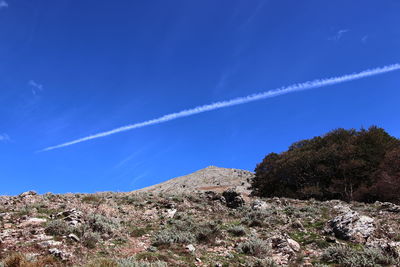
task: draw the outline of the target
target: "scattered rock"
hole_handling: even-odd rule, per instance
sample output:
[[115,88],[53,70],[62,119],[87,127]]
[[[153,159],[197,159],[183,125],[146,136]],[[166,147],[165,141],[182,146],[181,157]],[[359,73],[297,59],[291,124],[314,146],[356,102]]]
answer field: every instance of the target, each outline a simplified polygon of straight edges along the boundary
[[30,191],[24,192],[19,195],[20,198],[24,198],[24,197],[37,195],[37,192],[32,190]]
[[275,251],[274,252],[273,259],[279,264],[285,265],[286,264],[291,260],[295,259],[296,257],[296,253],[300,251],[301,247],[300,246],[295,240],[291,239],[285,235],[276,235],[271,238],[271,243],[272,247]]
[[74,234],[69,234],[68,237],[69,238],[72,240],[76,242],[80,242],[80,241],[79,237]]
[[62,245],[62,242],[53,240],[48,240],[38,243],[39,246],[43,248],[50,247],[58,246]]
[[76,226],[82,223],[83,222],[82,218],[83,214],[82,212],[75,209],[71,209],[63,212],[58,213],[55,217],[57,218],[61,218],[65,221],[69,223],[68,224],[72,226]]
[[150,252],[156,252],[158,250],[157,247],[153,246],[149,246],[146,250]]
[[270,205],[265,202],[266,201],[258,200],[259,199],[255,200],[251,203],[251,208],[254,210],[262,210],[270,208]]
[[190,244],[186,246],[186,249],[190,252],[194,252],[196,250],[194,246],[191,244]]
[[328,224],[331,229],[328,229],[328,233],[331,230],[335,235],[337,237],[344,240],[349,240],[358,243],[365,243],[368,237],[374,232],[375,228],[374,223],[374,219],[370,217],[361,215],[357,212],[343,206],[339,208],[342,213],[328,222]]
[[399,213],[400,211],[400,206],[390,202],[376,202],[377,205],[378,203],[380,210],[381,210],[397,213]]
[[300,244],[294,240],[289,238],[287,240],[289,246],[293,251],[298,252],[300,251]]
[[230,208],[234,208],[235,209],[241,207],[246,203],[240,193],[236,192],[234,189],[230,189],[225,191],[222,194],[226,201],[226,205]]
[[175,215],[177,211],[177,209],[170,209],[166,210],[166,217],[169,218],[173,218]]
[[204,192],[205,195],[208,200],[216,201],[220,201],[222,204],[226,205],[226,201],[225,197],[224,197],[220,194],[217,193],[213,191],[208,191]]
[[50,254],[62,260],[63,261],[69,260],[68,259],[71,255],[68,253],[66,253],[56,248],[52,248],[48,250]]

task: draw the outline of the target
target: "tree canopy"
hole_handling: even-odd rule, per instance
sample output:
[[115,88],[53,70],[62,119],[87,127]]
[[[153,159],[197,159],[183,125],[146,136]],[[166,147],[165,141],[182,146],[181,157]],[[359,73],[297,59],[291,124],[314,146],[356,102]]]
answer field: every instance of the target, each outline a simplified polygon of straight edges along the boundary
[[254,195],[268,197],[289,197],[303,199],[313,198],[321,200],[334,199],[339,199],[347,201],[357,201],[372,202],[378,200],[396,202],[400,202],[400,153],[400,140],[388,134],[384,129],[373,126],[368,129],[354,130],[336,129],[322,136],[318,136],[311,139],[303,140],[293,143],[286,151],[279,154],[275,153],[268,154],[262,162],[258,164],[255,170],[256,174],[252,182],[251,188]]

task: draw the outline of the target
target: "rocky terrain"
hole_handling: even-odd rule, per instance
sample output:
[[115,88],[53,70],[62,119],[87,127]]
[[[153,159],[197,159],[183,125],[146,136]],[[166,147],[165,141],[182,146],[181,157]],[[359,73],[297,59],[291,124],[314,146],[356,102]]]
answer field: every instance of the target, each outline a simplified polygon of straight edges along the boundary
[[[356,266],[400,266],[400,206],[389,203],[366,204],[355,202],[350,203],[334,200],[322,202],[313,200],[306,201],[282,198],[259,199],[247,196],[237,188],[243,186],[234,175],[235,182],[230,189],[228,174],[220,179],[204,173],[218,171],[215,166],[187,176],[171,180],[162,185],[135,192],[125,193],[65,194],[59,195],[50,193],[39,195],[32,191],[16,196],[0,196],[0,266],[10,267],[17,266],[155,266]],[[206,177],[207,186],[192,177]],[[187,185],[175,192],[171,184]],[[243,172],[244,181],[252,173]],[[189,192],[186,187],[200,189]]]
[[227,189],[234,188],[238,192],[248,195],[250,192],[248,189],[250,180],[254,177],[253,173],[246,170],[222,168],[214,166],[211,166],[188,175],[175,178],[162,183],[139,190],[137,192],[144,192],[163,193],[167,192],[182,193],[205,192],[211,190],[217,192],[222,192]]

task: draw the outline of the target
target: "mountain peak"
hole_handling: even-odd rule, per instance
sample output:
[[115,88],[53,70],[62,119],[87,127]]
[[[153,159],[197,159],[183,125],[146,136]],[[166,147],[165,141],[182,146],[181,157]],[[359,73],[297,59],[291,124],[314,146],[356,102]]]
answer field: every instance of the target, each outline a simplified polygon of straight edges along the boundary
[[246,189],[251,185],[249,183],[254,175],[252,172],[244,170],[224,168],[215,166],[209,166],[193,173],[183,176],[177,177],[155,185],[138,190],[138,191],[160,193],[160,192],[177,193],[189,193],[199,191],[206,191],[210,190],[215,191],[223,191],[230,188],[233,188],[238,191],[243,193],[248,194],[250,190]]

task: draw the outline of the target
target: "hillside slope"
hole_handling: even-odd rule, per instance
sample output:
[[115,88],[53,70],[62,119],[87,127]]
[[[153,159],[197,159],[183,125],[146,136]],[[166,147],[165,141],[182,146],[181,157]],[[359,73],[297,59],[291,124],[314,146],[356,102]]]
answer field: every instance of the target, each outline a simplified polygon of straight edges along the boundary
[[155,185],[138,190],[136,192],[173,193],[192,193],[198,191],[206,191],[211,190],[216,192],[220,192],[233,187],[235,190],[244,194],[249,194],[250,190],[246,189],[250,186],[249,182],[254,176],[253,172],[237,169],[222,168],[214,166],[210,166],[208,167],[187,175],[171,179],[165,182]]

